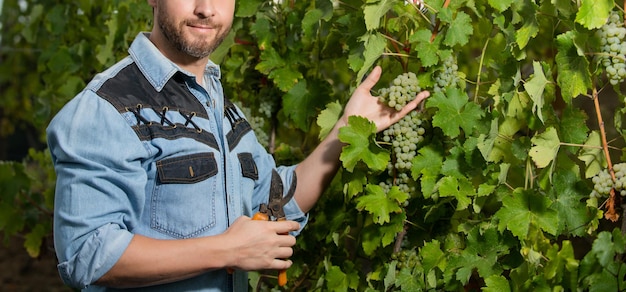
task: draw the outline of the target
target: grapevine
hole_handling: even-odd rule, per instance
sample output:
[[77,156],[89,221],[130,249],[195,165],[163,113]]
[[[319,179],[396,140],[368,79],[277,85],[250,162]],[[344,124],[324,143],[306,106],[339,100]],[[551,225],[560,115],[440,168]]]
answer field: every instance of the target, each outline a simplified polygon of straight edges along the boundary
[[626,30],[620,16],[617,11],[612,11],[607,21],[596,33],[600,40],[602,56],[601,56],[600,60],[606,71],[609,82],[613,85],[617,85],[622,82],[623,82],[626,77],[626,43],[625,38],[626,34]]

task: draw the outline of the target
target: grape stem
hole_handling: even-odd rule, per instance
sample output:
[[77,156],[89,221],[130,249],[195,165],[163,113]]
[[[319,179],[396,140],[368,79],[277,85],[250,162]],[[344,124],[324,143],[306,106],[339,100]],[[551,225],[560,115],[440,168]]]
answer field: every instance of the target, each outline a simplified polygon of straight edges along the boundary
[[[608,170],[614,183],[616,180],[616,176],[613,167],[609,152],[605,129],[598,98],[598,93],[597,89],[594,84],[592,91],[592,97],[594,104],[597,119],[600,130],[602,145],[605,158],[607,162]],[[616,200],[615,195],[615,190],[611,189],[609,198],[608,198],[606,203],[607,209],[604,216],[605,218],[614,222],[618,220],[619,216],[614,209]],[[623,235],[626,230],[623,224],[622,229]]]
[[[437,20],[435,25],[433,29],[432,36],[431,34],[430,42],[432,43],[436,37],[438,33],[440,22],[441,21]],[[443,8],[447,8],[449,6],[450,2],[450,0],[446,0],[443,5]]]

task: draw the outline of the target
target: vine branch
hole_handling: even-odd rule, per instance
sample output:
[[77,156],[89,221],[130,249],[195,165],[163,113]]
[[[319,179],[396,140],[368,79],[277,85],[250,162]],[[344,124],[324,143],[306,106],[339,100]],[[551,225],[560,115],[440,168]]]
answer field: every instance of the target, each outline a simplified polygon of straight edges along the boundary
[[[601,113],[601,110],[598,98],[598,92],[596,87],[594,86],[592,90],[592,97],[594,105],[600,131],[603,151],[606,160],[609,173],[614,183],[616,180],[616,178],[612,163],[609,152],[604,123]],[[614,222],[618,221],[619,215],[615,210],[615,190],[611,189],[609,198],[606,203],[607,212],[605,214],[605,218]]]

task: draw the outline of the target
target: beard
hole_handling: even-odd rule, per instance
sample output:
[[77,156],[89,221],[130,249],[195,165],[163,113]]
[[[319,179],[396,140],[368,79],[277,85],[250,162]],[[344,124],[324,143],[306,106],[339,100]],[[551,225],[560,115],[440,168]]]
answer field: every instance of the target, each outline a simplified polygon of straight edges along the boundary
[[[183,20],[178,23],[173,19],[168,16],[166,11],[161,10],[159,13],[160,17],[159,26],[165,38],[179,51],[195,58],[204,58],[209,56],[222,42],[227,35],[230,29],[230,24],[228,27],[218,26],[212,23],[210,19]],[[212,38],[201,38],[194,40],[190,37],[186,38],[183,30],[188,24],[205,25],[210,25],[216,30],[217,34]]]

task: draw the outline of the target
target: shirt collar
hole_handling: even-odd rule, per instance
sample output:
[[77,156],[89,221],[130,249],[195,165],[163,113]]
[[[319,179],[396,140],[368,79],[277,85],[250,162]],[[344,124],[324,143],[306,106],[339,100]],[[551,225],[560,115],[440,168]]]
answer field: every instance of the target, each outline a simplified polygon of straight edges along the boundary
[[[179,71],[193,79],[193,74],[181,68],[163,55],[154,44],[150,41],[148,32],[141,32],[136,37],[129,49],[129,53],[131,57],[135,62],[142,73],[151,84],[157,91],[161,91],[162,89],[172,76]],[[210,75],[215,78],[221,78],[221,72],[219,66],[209,59],[204,72],[205,76]]]

